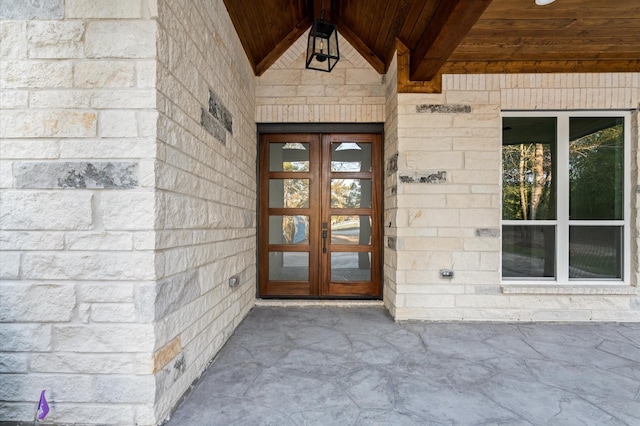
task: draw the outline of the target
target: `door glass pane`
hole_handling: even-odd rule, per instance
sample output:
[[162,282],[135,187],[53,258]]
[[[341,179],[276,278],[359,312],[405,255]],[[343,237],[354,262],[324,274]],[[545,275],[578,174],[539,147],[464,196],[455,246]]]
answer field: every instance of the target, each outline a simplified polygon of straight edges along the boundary
[[570,163],[569,167],[570,187],[570,218],[591,220],[604,219],[623,219],[624,148],[624,137],[623,118],[609,117],[600,118],[596,117],[570,118]]
[[333,252],[331,255],[331,281],[335,282],[356,281],[371,281],[371,254],[368,252]]
[[352,244],[371,245],[371,216],[366,216],[351,215],[349,216],[331,216],[331,244]]
[[309,171],[309,143],[289,142],[291,143],[273,143],[269,144],[269,171],[273,172],[278,171],[305,172]]
[[309,254],[306,252],[269,252],[269,280],[282,281],[308,281],[309,277]]
[[372,195],[370,179],[331,179],[331,208],[370,208]]
[[281,216],[269,216],[269,244],[308,244],[309,232],[309,216],[298,215],[292,216],[285,215]]
[[362,171],[367,172],[371,172],[371,143],[351,142],[340,142],[336,143],[331,143],[331,172],[358,172]]
[[569,277],[582,279],[595,278],[622,278],[622,227],[616,226],[570,226],[569,233]]
[[556,154],[556,117],[538,117],[534,118],[520,117],[504,117],[503,122],[502,169],[502,188],[503,220],[548,220],[556,218],[555,162]]
[[269,208],[309,208],[309,179],[269,179]]
[[502,226],[502,274],[503,278],[555,277],[555,226],[551,225],[547,226],[506,226]]

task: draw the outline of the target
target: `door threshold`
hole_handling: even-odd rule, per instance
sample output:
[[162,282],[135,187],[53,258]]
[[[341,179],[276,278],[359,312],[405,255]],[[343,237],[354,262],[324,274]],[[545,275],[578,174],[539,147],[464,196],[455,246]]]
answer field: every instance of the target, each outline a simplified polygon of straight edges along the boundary
[[327,306],[332,307],[385,307],[383,300],[356,300],[352,299],[334,300],[315,300],[293,299],[262,299],[258,298],[255,302],[255,306],[262,307],[323,307]]

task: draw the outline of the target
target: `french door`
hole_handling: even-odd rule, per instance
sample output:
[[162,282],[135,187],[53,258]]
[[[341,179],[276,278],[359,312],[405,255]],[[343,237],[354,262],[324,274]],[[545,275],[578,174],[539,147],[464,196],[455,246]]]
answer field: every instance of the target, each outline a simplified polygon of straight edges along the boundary
[[377,134],[265,134],[260,137],[259,215],[258,236],[259,293],[260,297],[369,298],[380,298],[382,221],[381,164],[381,136]]

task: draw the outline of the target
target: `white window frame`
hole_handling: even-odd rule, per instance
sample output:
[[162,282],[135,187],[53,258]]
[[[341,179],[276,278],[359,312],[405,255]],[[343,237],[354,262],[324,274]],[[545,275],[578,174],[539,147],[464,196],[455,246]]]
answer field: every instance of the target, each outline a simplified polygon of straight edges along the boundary
[[[500,117],[555,117],[557,121],[557,128],[556,193],[557,199],[555,220],[548,220],[526,221],[532,225],[552,225],[556,227],[555,265],[556,271],[555,278],[526,277],[508,278],[502,277],[502,238],[500,245],[500,263],[501,283],[506,284],[532,284],[577,285],[614,285],[629,284],[631,275],[631,225],[630,221],[631,211],[631,172],[632,168],[631,149],[631,116],[630,111],[610,110],[564,111],[551,110],[553,111],[503,111]],[[575,117],[619,117],[624,119],[624,172],[623,193],[624,197],[623,206],[624,220],[598,220],[590,221],[569,219],[569,125],[570,119]],[[571,225],[618,226],[623,226],[623,256],[622,275],[621,279],[569,279],[569,229]],[[518,220],[501,220],[501,231],[505,225],[523,225],[524,221]],[[500,182],[500,192],[502,195],[502,181],[503,171],[501,167]],[[502,132],[501,134],[501,150],[502,148]]]

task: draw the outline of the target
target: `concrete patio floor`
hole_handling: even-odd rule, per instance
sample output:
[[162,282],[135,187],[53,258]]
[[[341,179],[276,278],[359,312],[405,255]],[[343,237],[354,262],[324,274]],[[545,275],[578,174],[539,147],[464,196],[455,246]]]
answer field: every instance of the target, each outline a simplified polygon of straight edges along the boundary
[[166,425],[549,425],[640,425],[640,324],[606,324],[584,323],[562,324],[395,322],[382,307],[255,307],[241,324],[213,362],[187,394]]

